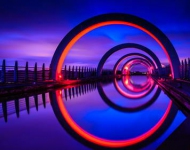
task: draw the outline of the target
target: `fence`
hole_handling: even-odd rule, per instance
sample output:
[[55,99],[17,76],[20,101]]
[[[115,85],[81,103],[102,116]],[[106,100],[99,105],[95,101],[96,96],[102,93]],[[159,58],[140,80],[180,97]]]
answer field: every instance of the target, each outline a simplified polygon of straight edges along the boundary
[[[28,63],[27,61],[25,66],[19,66],[17,61],[15,61],[15,65],[13,66],[7,66],[5,61],[4,59],[1,66],[0,64],[0,83],[15,83],[34,82],[45,81],[52,80],[51,75],[51,71],[50,69],[45,67],[45,64],[42,65],[42,67],[39,67],[36,62],[34,66],[35,67],[29,67]],[[67,66],[65,65],[62,70],[61,72],[60,79],[61,80],[69,79],[70,80],[82,79],[96,77],[96,68],[83,67],[73,66]],[[109,71],[105,70],[102,72],[105,74],[109,74]]]

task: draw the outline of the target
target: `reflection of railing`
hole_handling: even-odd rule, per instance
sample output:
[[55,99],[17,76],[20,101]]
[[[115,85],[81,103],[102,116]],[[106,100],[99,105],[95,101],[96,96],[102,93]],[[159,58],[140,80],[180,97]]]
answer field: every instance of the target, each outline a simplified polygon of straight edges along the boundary
[[41,93],[43,94],[36,94],[32,96],[17,97],[17,98],[9,100],[5,100],[1,102],[0,103],[0,118],[4,117],[4,119],[7,123],[8,118],[8,114],[9,115],[16,113],[16,116],[19,117],[20,115],[20,111],[27,110],[28,114],[30,113],[30,108],[31,108],[35,107],[38,112],[38,109],[39,105],[43,105],[45,109],[47,103],[49,102],[49,99],[46,98],[46,93]]
[[96,89],[97,85],[98,84],[94,82],[94,83],[85,84],[73,87],[63,89],[63,95],[62,95],[66,101],[69,97],[70,99],[75,97],[76,95],[77,97],[85,94],[88,92],[90,92]]

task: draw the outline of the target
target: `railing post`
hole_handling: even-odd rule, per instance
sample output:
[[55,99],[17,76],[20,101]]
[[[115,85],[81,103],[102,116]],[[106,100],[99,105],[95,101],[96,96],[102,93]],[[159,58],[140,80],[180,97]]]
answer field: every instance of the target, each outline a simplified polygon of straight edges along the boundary
[[42,68],[42,81],[45,81],[45,63],[43,63]]
[[184,64],[182,59],[181,65],[182,71],[181,70],[182,77],[181,77],[183,80],[184,76]]
[[64,79],[67,79],[67,68],[65,64],[64,75]]
[[18,61],[15,61],[14,72],[14,81],[15,83],[18,82]]
[[28,71],[28,62],[26,62],[25,71],[25,82],[28,82],[28,76],[29,78]]
[[2,67],[1,76],[2,83],[5,83],[6,81],[6,65],[5,58],[2,63]]
[[187,60],[185,58],[185,67],[184,71],[185,69],[184,75],[185,73],[185,77],[183,78],[187,79],[187,73],[188,75],[187,66]]
[[34,80],[36,83],[37,79],[37,63],[35,63],[34,70]]
[[83,73],[84,75],[84,68],[82,66],[81,74],[81,78],[85,77],[84,76]]
[[78,67],[76,65],[75,76],[76,78],[74,79],[78,79]]
[[68,79],[71,79],[71,69],[69,65]]
[[188,79],[190,79],[190,58],[188,58]]
[[74,79],[74,72],[75,74],[74,69],[74,65],[72,68],[72,79]]
[[80,70],[81,70],[79,65],[78,76],[79,80],[81,77],[81,75]]

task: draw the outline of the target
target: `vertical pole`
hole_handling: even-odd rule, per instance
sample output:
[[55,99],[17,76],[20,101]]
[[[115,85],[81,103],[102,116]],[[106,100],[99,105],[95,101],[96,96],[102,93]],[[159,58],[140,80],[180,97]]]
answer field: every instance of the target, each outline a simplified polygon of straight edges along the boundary
[[64,73],[64,79],[67,79],[67,66],[65,64]]
[[81,74],[81,78],[83,78],[84,74],[83,76],[84,72],[84,68],[82,67]]
[[79,80],[81,77],[81,75],[80,70],[81,70],[79,65],[78,76]]
[[28,76],[29,78],[28,71],[28,62],[26,62],[25,71],[25,82],[28,82]]
[[76,75],[75,76],[77,80],[78,78],[78,67],[76,65],[76,70],[75,71]]
[[14,102],[15,102],[15,107],[17,118],[19,118],[19,110],[20,112],[19,105],[19,99],[17,97]]
[[69,75],[68,79],[71,79],[71,69],[69,65],[69,70],[68,77]]
[[37,112],[38,110],[38,95],[36,93],[34,96],[35,105]]
[[190,58],[188,58],[188,79],[190,79]]
[[7,103],[8,102],[4,101],[2,103],[3,114],[5,122],[7,122],[8,118],[7,115],[8,117],[7,108]]
[[37,63],[35,63],[34,72],[34,80],[36,83],[37,79]]
[[43,63],[42,68],[42,81],[45,81],[45,63]]
[[25,99],[26,107],[28,115],[30,113],[30,109],[29,96],[26,96]]
[[184,77],[184,64],[182,59],[181,65],[182,71],[181,70],[182,76],[182,80]]
[[46,98],[45,93],[42,93],[42,99],[44,108],[46,108]]
[[6,81],[6,64],[5,60],[3,60],[2,65],[1,77],[2,83],[5,83]]
[[75,74],[74,69],[74,65],[72,68],[72,79],[74,79],[74,72]]
[[185,70],[184,75],[185,73],[185,77],[183,78],[187,79],[187,60],[185,58],[185,67],[184,65],[185,69],[183,70]]
[[14,72],[14,81],[15,83],[18,82],[18,61],[15,61]]

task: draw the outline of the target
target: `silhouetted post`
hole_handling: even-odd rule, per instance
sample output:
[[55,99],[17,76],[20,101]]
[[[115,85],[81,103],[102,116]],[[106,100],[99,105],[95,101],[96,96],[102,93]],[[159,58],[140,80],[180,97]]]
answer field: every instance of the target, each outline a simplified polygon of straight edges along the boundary
[[188,58],[188,79],[190,79],[190,58]]
[[184,64],[182,59],[181,65],[182,71],[181,70],[182,77],[181,77],[183,80],[184,76]]
[[6,64],[5,60],[3,60],[2,65],[1,77],[2,83],[5,83],[6,81]]
[[67,89],[64,89],[65,100],[66,99],[67,101]]
[[14,81],[15,83],[18,82],[18,61],[15,61],[14,72]]
[[71,100],[71,88],[68,89],[69,93],[69,97]]
[[78,85],[75,89],[77,97],[78,97]]
[[5,122],[7,122],[7,103],[8,102],[4,101],[2,103],[3,114]]
[[185,65],[184,63],[185,67],[184,65],[185,69],[184,67],[185,73],[184,71],[185,77],[183,78],[187,79],[187,75],[188,73],[187,68],[188,70],[187,65],[187,60],[185,58]]
[[83,76],[84,72],[84,68],[82,67],[81,74],[81,78],[83,78],[84,74]]
[[45,63],[43,63],[42,68],[42,81],[45,81]]
[[79,65],[78,76],[79,80],[81,77],[81,71],[80,73],[81,69]]
[[89,68],[87,66],[87,78],[89,78]]
[[28,71],[28,62],[26,62],[25,71],[25,82],[28,82],[28,76],[29,78]]
[[15,99],[15,107],[17,118],[19,118],[19,110],[20,112],[19,107],[19,99]]
[[74,79],[74,75],[75,71],[74,70],[74,65],[72,68],[72,79]]
[[25,98],[26,107],[28,115],[30,113],[30,109],[29,98],[27,95]]
[[67,79],[67,68],[65,64],[64,73],[64,79]]
[[98,76],[97,75],[97,71],[95,67],[94,72],[94,77]]
[[37,112],[38,110],[38,95],[36,93],[34,96],[35,105]]
[[46,108],[46,100],[45,93],[42,93],[42,99],[44,108]]
[[78,67],[76,65],[75,72],[75,79],[78,79]]
[[68,79],[71,79],[71,69],[69,65],[69,69],[68,72],[69,70],[68,75]]
[[72,87],[72,88],[72,92],[73,98],[75,97],[74,94],[75,96],[74,87]]
[[34,80],[36,83],[37,79],[37,63],[35,63],[34,70]]
[[79,93],[81,96],[81,84],[79,87]]

